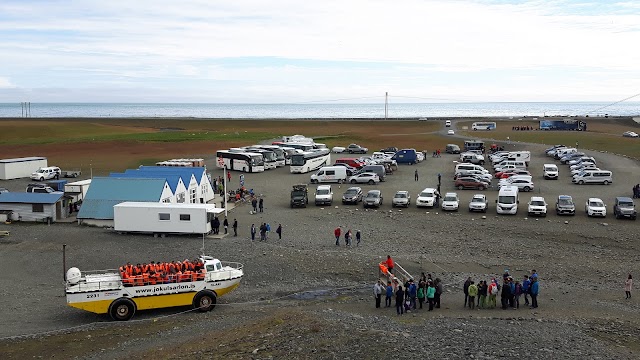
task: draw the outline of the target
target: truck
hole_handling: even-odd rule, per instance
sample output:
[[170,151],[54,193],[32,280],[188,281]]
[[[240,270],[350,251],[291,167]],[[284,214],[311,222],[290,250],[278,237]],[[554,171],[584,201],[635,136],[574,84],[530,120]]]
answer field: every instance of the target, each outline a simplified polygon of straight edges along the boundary
[[306,184],[297,184],[292,187],[290,203],[291,208],[298,207],[306,207],[309,201],[308,198],[308,188]]
[[169,234],[207,234],[211,232],[211,223],[215,216],[223,212],[223,208],[217,208],[211,204],[173,203],[129,202],[123,202],[114,206],[114,231],[121,233],[147,233],[163,237]]
[[572,119],[565,119],[563,120],[540,120],[539,125],[539,130],[564,130],[583,131],[587,131],[587,125],[585,121],[581,121]]
[[81,170],[60,170],[60,175],[61,177],[70,178],[76,178],[81,175]]
[[[123,265],[118,269],[106,270],[82,271],[76,267],[69,268],[65,274],[65,289],[67,305],[76,308],[98,314],[109,314],[112,319],[118,321],[126,321],[132,318],[137,310],[159,309],[180,306],[190,306],[201,312],[212,311],[217,302],[217,297],[225,295],[239,286],[244,273],[242,264],[234,262],[223,262],[211,256],[202,255],[192,262],[186,260],[180,264],[175,261],[148,265],[139,273],[133,272],[131,264]],[[165,270],[169,267],[174,269],[179,264],[183,272],[172,272]]]

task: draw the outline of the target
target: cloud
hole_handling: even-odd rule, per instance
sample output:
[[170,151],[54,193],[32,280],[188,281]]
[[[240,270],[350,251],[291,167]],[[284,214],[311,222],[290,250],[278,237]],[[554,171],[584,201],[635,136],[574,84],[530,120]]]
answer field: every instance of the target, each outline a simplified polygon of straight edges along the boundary
[[4,77],[0,76],[0,88],[14,88],[15,86],[10,82],[9,78]]

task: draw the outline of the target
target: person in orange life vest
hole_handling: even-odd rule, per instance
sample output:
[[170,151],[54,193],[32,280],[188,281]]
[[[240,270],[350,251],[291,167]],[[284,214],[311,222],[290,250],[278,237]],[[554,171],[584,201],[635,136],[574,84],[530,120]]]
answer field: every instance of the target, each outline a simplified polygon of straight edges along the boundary
[[387,256],[386,265],[388,269],[389,273],[393,273],[394,266],[394,262],[390,255]]

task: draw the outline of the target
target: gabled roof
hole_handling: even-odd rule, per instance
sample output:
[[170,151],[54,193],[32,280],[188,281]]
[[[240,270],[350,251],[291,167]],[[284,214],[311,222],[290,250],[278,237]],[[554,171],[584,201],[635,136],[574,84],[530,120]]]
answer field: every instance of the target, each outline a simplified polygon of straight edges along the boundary
[[[177,175],[170,175],[159,173],[146,172],[142,172],[135,170],[128,169],[125,173],[110,173],[109,177],[130,178],[141,178],[166,179],[167,183],[171,189],[173,193],[175,193],[179,182],[181,177]],[[183,185],[185,182],[183,179]]]
[[141,166],[136,170],[143,172],[153,172],[167,174],[172,174],[181,176],[185,185],[188,185],[189,181],[186,181],[185,178],[190,180],[191,176],[193,175],[199,185],[205,171],[205,167],[180,167],[158,166]]
[[53,204],[57,202],[64,194],[63,192],[45,193],[35,193],[9,192],[0,194],[0,203],[13,203],[36,204]]
[[94,177],[85,197],[77,217],[79,219],[105,219],[109,220],[113,219],[113,206],[119,203],[127,201],[156,202],[160,202],[164,188],[167,183],[166,179],[162,178],[129,178],[107,177]]

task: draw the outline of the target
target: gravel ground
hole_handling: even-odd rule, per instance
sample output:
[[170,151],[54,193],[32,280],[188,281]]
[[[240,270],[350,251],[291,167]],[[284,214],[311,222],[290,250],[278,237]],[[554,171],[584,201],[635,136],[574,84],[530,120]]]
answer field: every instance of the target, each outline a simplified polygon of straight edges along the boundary
[[[220,299],[215,311],[206,314],[182,313],[185,309],[139,312],[135,321],[124,324],[65,306],[61,244],[67,243],[67,264],[84,270],[118,267],[121,263],[181,259],[201,253],[202,238],[181,236],[159,238],[143,235],[118,235],[107,229],[78,226],[74,224],[0,224],[0,230],[11,230],[11,236],[0,238],[0,294],[3,300],[0,354],[2,358],[48,357],[109,358],[157,356],[161,358],[283,358],[363,358],[433,356],[448,358],[495,358],[517,356],[525,358],[638,358],[640,350],[636,340],[640,334],[640,305],[636,297],[625,301],[622,282],[629,272],[638,273],[640,227],[637,221],[587,218],[582,207],[588,197],[601,197],[611,209],[614,196],[627,195],[640,179],[638,162],[608,154],[594,153],[601,166],[614,172],[614,185],[573,186],[563,165],[559,181],[542,180],[542,164],[552,160],[541,155],[543,146],[517,144],[512,148],[532,151],[531,167],[537,190],[521,196],[518,216],[495,216],[496,189],[487,190],[491,208],[487,214],[468,214],[465,207],[475,190],[460,191],[462,210],[456,213],[444,213],[436,209],[391,209],[391,198],[396,190],[409,190],[413,198],[425,187],[436,187],[438,173],[443,174],[442,192],[453,191],[454,154],[431,158],[415,166],[403,166],[384,183],[375,186],[363,185],[363,189],[381,189],[386,199],[381,209],[364,211],[361,206],[342,206],[338,200],[330,206],[289,209],[290,185],[309,180],[309,174],[293,175],[286,168],[245,176],[246,184],[265,196],[265,213],[251,215],[247,205],[239,206],[228,215],[239,220],[241,236],[205,240],[207,252],[223,260],[243,262],[246,276],[238,290]],[[398,318],[394,309],[374,309],[371,288],[377,276],[377,263],[389,254],[416,277],[423,271],[444,279],[443,307],[432,313],[418,311]],[[461,286],[468,275],[478,280],[500,275],[506,267],[517,277],[535,268],[542,278],[538,310],[464,310]],[[573,195],[579,213],[574,217],[527,218],[525,205],[530,195],[543,196],[551,205],[559,193]],[[284,224],[284,239],[277,240],[274,232],[267,243],[252,243],[248,238],[250,224],[264,222]],[[363,243],[358,247],[334,246],[333,229],[338,225],[363,232]],[[24,191],[26,180],[0,183],[13,191]],[[12,338],[8,337],[77,327],[47,335]],[[334,198],[338,199],[348,186],[334,184]],[[420,172],[420,182],[413,181],[414,168]]]

